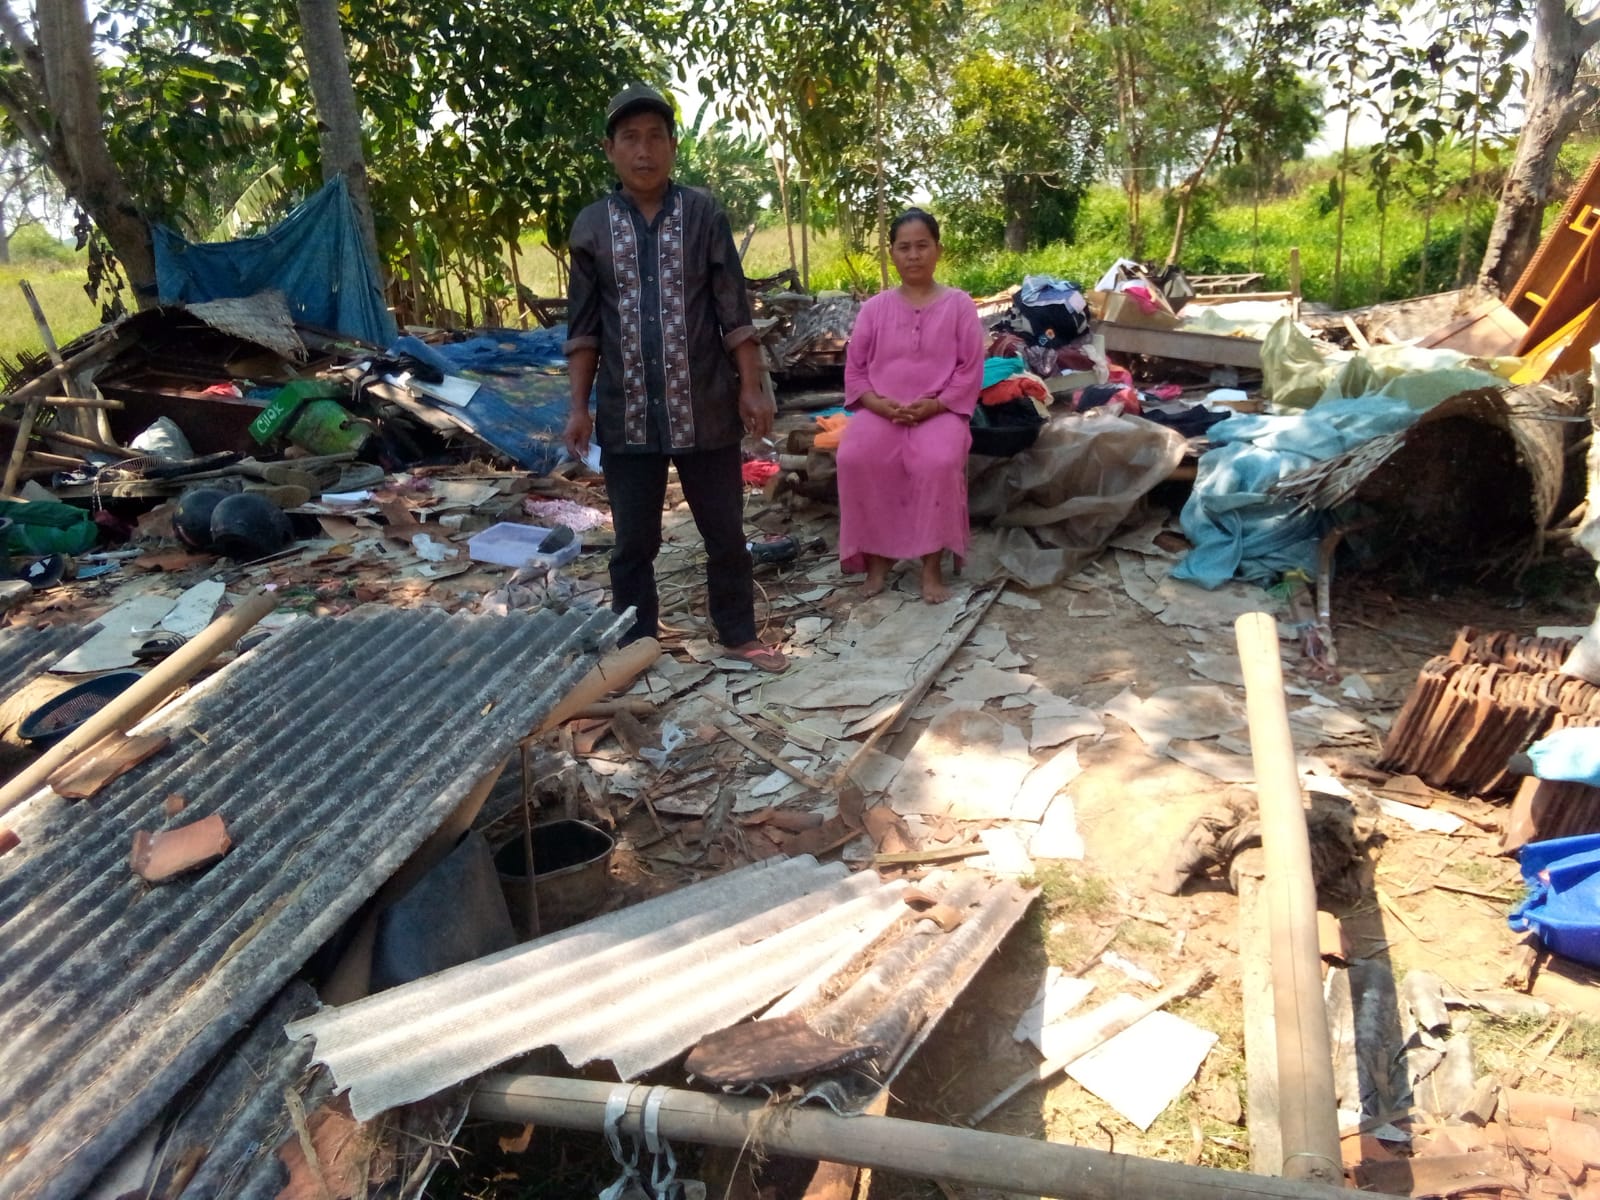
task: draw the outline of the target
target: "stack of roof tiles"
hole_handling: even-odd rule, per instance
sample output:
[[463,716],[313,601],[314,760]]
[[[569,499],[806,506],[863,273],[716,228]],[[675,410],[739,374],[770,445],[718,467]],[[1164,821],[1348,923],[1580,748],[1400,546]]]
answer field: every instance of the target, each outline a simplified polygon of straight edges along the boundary
[[1445,790],[1488,796],[1507,793],[1517,781],[1507,770],[1508,760],[1545,734],[1567,726],[1600,726],[1600,689],[1558,671],[1576,642],[1569,639],[1522,637],[1504,632],[1482,634],[1470,627],[1461,629],[1448,655],[1429,659],[1389,732],[1379,764],[1386,770],[1417,775],[1430,785]]

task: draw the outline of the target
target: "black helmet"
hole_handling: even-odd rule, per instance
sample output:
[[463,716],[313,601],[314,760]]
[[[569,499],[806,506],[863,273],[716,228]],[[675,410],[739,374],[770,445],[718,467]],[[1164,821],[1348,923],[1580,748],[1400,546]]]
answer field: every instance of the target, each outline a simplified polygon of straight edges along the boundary
[[209,549],[212,541],[211,522],[214,510],[221,501],[228,498],[230,493],[218,488],[198,488],[185,493],[180,497],[173,521],[174,529],[180,541],[194,548]]
[[294,540],[289,518],[273,503],[263,495],[246,492],[224,497],[212,511],[210,530],[212,548],[218,553],[239,561],[250,561],[272,555],[286,548]]

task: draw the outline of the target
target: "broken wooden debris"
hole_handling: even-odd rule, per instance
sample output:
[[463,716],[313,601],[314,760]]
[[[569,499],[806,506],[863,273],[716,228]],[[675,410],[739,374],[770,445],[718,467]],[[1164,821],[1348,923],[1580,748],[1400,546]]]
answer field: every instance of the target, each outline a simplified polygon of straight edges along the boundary
[[721,1087],[799,1080],[877,1057],[881,1048],[871,1043],[842,1042],[815,1031],[798,1012],[777,1017],[740,1023],[701,1039],[685,1060],[684,1069],[691,1076]]

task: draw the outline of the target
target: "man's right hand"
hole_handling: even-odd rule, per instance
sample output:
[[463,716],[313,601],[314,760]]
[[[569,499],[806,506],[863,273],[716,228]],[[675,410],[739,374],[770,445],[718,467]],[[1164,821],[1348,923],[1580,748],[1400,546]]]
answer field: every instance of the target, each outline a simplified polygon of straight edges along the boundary
[[577,460],[583,460],[588,453],[594,425],[593,414],[586,407],[581,411],[574,411],[570,414],[564,433],[564,439],[567,450]]

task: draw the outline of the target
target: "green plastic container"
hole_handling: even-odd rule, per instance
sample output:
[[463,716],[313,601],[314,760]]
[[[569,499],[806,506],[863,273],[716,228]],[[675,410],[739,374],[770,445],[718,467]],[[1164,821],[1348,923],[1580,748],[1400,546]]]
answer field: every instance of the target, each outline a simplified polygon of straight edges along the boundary
[[333,398],[346,394],[342,386],[321,380],[303,380],[284,385],[250,425],[249,432],[259,445],[280,436],[318,456],[358,451],[372,433],[370,425],[351,415]]

